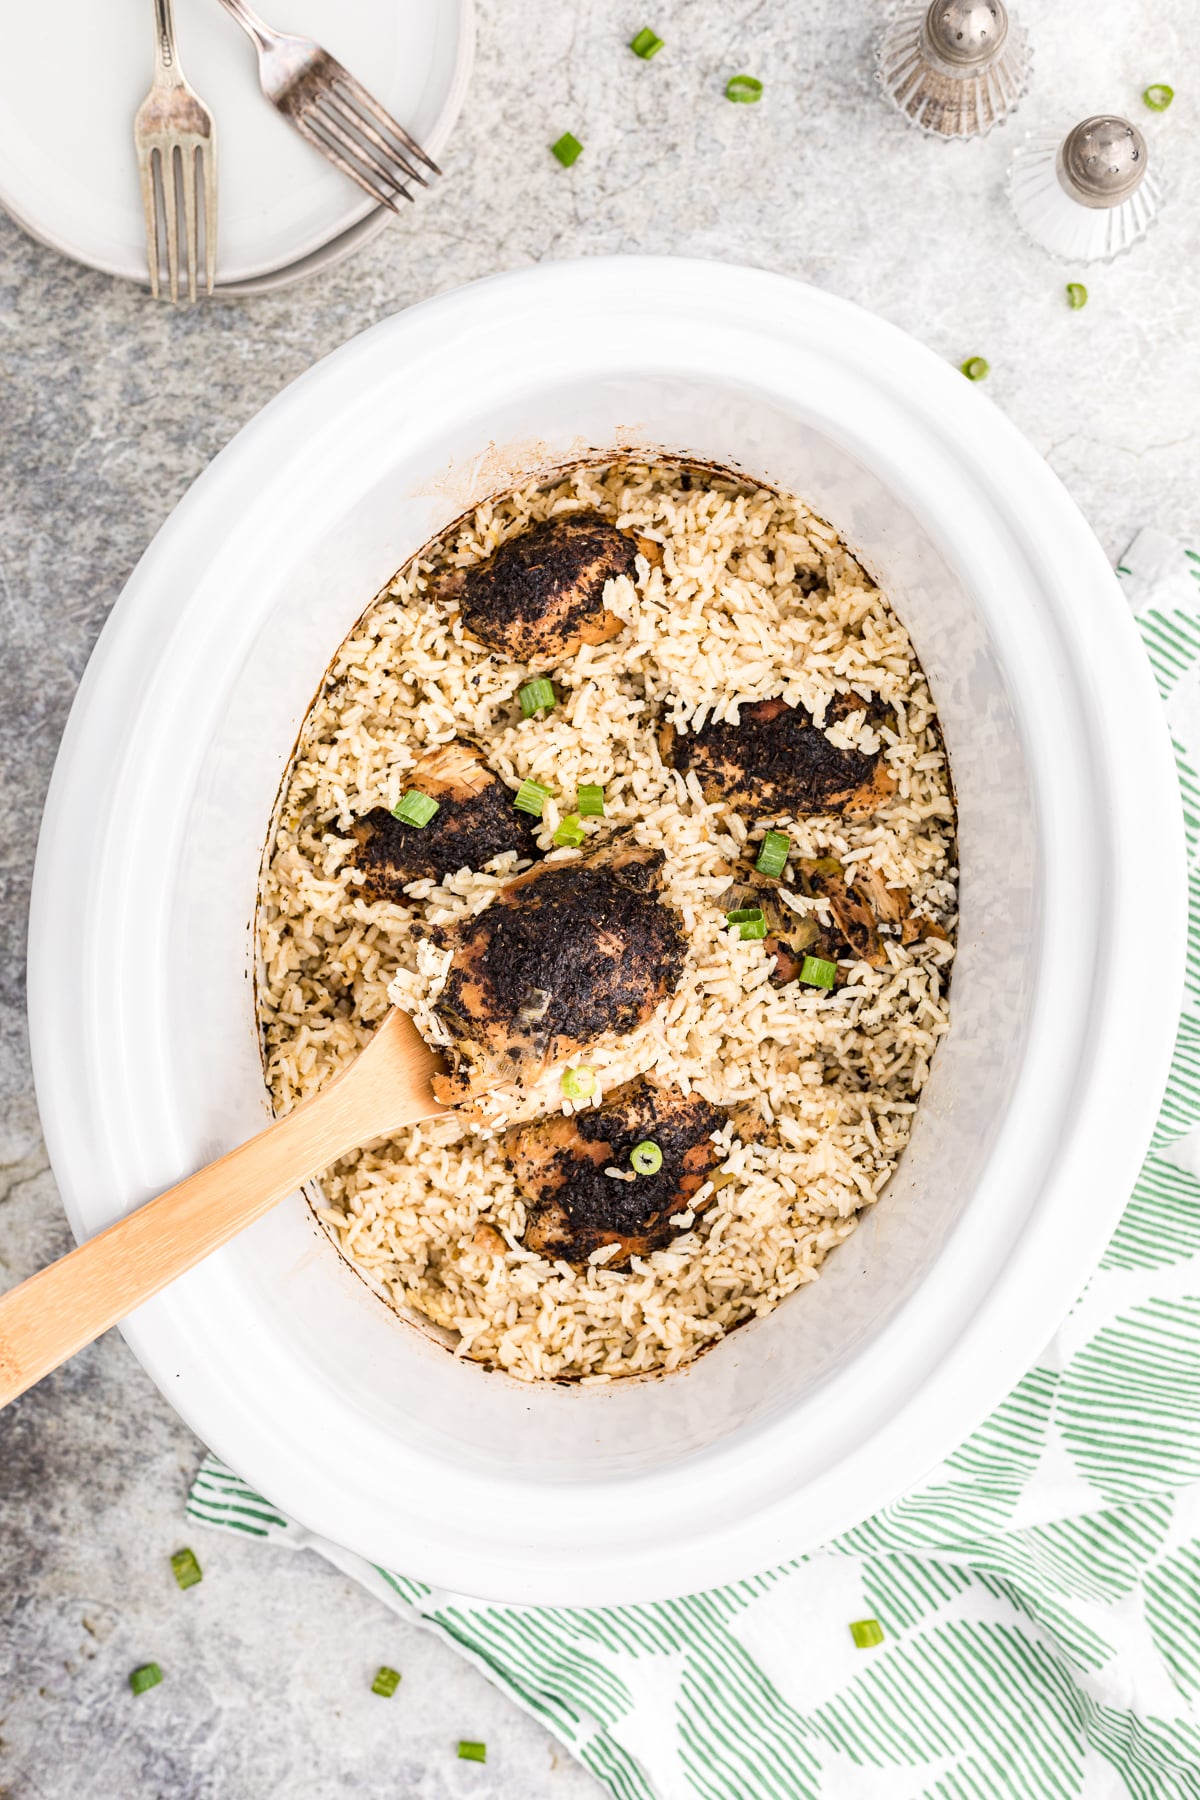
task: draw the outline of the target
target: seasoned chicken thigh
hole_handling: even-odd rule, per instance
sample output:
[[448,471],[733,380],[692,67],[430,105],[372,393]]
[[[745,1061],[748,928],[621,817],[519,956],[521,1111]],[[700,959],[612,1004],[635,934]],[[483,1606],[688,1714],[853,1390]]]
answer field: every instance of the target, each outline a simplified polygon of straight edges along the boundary
[[514,809],[512,791],[485,764],[481,747],[466,740],[457,740],[429,751],[414,767],[408,784],[437,801],[439,810],[425,827],[400,822],[386,808],[374,808],[351,827],[358,846],[354,860],[363,875],[363,888],[370,899],[403,900],[405,884],[421,878],[440,878],[464,868],[480,869],[497,856],[512,849],[525,859],[538,855],[535,821]]
[[433,1080],[439,1098],[454,1104],[502,1081],[534,1082],[546,1069],[608,1034],[626,1035],[644,1022],[676,988],[684,965],[687,944],[679,916],[662,898],[663,853],[617,840],[586,857],[541,865],[506,885],[484,911],[455,925],[423,927],[421,933],[438,947],[454,952],[449,974],[434,1010],[450,1035],[451,1073]]
[[[836,748],[806,710],[775,697],[740,708],[740,724],[709,723],[695,733],[680,734],[669,724],[661,728],[658,745],[664,760],[685,774],[695,770],[707,802],[723,801],[755,818],[837,813],[853,818],[870,816],[894,791],[895,783],[880,755]],[[858,696],[839,695],[831,702],[827,715],[829,724],[865,709]]]
[[623,621],[604,606],[605,584],[618,575],[634,576],[637,551],[658,553],[658,547],[638,539],[592,511],[554,515],[505,542],[486,562],[444,579],[439,590],[441,597],[458,601],[466,631],[486,646],[518,662],[550,668],[574,656],[583,644],[596,645],[611,639],[623,629]]
[[[595,1250],[616,1243],[621,1250],[604,1265],[615,1270],[627,1266],[631,1255],[644,1256],[665,1246],[680,1228],[671,1219],[690,1210],[694,1195],[711,1176],[722,1156],[711,1137],[725,1122],[725,1115],[694,1092],[690,1095],[642,1076],[610,1092],[599,1106],[515,1128],[504,1138],[504,1153],[528,1206],[524,1245],[551,1259],[583,1264]],[[658,1172],[623,1180],[604,1172],[611,1167],[631,1175],[630,1152],[646,1140],[656,1144],[663,1158]]]

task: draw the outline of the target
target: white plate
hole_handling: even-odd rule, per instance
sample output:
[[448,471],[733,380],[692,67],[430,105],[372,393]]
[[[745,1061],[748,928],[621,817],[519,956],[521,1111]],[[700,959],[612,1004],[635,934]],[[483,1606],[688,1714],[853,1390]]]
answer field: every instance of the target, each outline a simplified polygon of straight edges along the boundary
[[[110,274],[146,281],[144,225],[132,132],[133,117],[151,82],[153,37],[151,0],[57,0],[56,5],[5,9],[5,55],[0,61],[0,203],[33,235],[61,252]],[[259,92],[254,47],[216,0],[175,0],[180,64],[216,119],[219,178],[218,282],[223,286],[248,283],[290,268],[351,233],[349,247],[362,240],[361,225],[381,209],[305,142]],[[271,0],[270,23],[315,38],[343,62],[436,159],[447,141],[465,94],[473,46],[472,0]]]

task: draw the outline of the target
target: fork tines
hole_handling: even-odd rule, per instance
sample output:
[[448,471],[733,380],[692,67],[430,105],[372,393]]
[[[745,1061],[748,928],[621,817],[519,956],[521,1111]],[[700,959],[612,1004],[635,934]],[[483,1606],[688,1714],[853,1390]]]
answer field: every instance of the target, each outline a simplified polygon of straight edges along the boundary
[[294,123],[331,161],[380,202],[397,211],[397,197],[414,198],[405,183],[415,181],[428,188],[428,181],[419,164],[437,176],[441,170],[422,148],[344,68],[330,57],[291,108]]
[[197,204],[196,158],[200,158],[203,213],[205,280],[207,295],[212,296],[215,281],[217,199],[215,159],[211,139],[173,135],[139,140],[137,148],[145,214],[148,263],[152,297],[159,298],[162,254],[165,245],[170,300],[178,300],[180,259],[180,204],[182,200],[183,257],[190,300],[196,301],[199,258],[200,211]]

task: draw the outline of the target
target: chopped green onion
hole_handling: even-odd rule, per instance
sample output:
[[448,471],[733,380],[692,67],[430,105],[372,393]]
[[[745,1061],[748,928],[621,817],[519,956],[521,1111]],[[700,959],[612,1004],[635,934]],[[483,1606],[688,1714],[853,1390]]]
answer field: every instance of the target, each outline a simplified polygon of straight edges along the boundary
[[574,1099],[588,1098],[595,1092],[597,1084],[594,1070],[588,1066],[568,1067],[563,1073],[560,1082],[562,1092],[567,1098]]
[[405,794],[397,806],[392,809],[393,816],[399,821],[421,829],[430,822],[439,809],[439,802],[419,790],[410,789]]
[[391,1697],[395,1694],[401,1679],[400,1673],[396,1670],[385,1665],[379,1668],[370,1689],[373,1693],[382,1697]]
[[740,104],[748,104],[757,103],[761,98],[764,84],[758,79],[747,74],[740,74],[732,77],[724,90],[727,100]]
[[553,835],[553,843],[560,847],[578,847],[584,843],[587,835],[581,826],[579,813],[566,815]]
[[1158,112],[1165,111],[1173,101],[1174,91],[1172,87],[1166,84],[1153,84],[1144,89],[1142,97],[1145,104],[1150,110]]
[[552,709],[556,703],[556,695],[552,682],[546,678],[536,678],[520,688],[518,697],[524,717],[531,717],[538,711]]
[[755,866],[758,871],[774,879],[781,875],[786,864],[790,850],[790,837],[786,834],[776,831],[768,831],[764,839]]
[[631,42],[629,47],[636,55],[644,60],[651,60],[663,46],[663,41],[648,27],[639,31]]
[[578,788],[577,799],[577,808],[580,815],[587,816],[605,816],[605,791],[603,786],[598,784],[583,784]]
[[552,790],[526,778],[522,783],[514,798],[514,807],[537,818],[542,816],[546,800],[551,797]]
[[202,1572],[194,1553],[190,1548],[185,1548],[171,1555],[170,1561],[173,1574],[180,1588],[184,1590],[202,1581]]
[[551,146],[552,153],[562,165],[567,168],[571,167],[583,151],[583,144],[571,133],[567,132]]
[[823,959],[806,955],[802,962],[799,979],[803,983],[831,990],[835,986],[837,973],[836,963]]
[[854,1643],[859,1648],[873,1647],[885,1641],[885,1634],[879,1622],[874,1618],[852,1622],[849,1627]]
[[636,1145],[630,1152],[630,1164],[639,1175],[653,1175],[661,1169],[663,1162],[663,1154],[660,1147],[653,1140],[645,1140]]
[[482,1763],[486,1763],[486,1744],[482,1742],[465,1741],[459,1741],[457,1752],[459,1759]]
[[130,1687],[135,1695],[139,1695],[162,1682],[163,1676],[160,1666],[154,1661],[135,1669],[129,1677]]
[[989,373],[990,366],[984,357],[974,356],[965,360],[960,366],[962,372],[970,381],[980,381],[986,378]]
[[1066,288],[1066,294],[1069,307],[1073,310],[1077,310],[1086,305],[1088,298],[1088,291],[1085,285],[1078,283],[1067,283]]
[[767,931],[765,917],[761,908],[751,907],[726,913],[726,924],[739,926],[740,941],[752,941],[765,939]]

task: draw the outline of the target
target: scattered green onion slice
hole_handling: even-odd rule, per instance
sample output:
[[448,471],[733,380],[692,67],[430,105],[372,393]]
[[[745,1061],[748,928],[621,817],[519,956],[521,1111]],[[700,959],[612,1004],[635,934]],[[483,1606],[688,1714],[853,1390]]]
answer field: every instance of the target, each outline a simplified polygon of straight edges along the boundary
[[587,835],[582,827],[578,812],[566,816],[553,834],[553,843],[560,847],[578,847],[584,843]]
[[518,696],[522,712],[525,717],[530,717],[540,710],[551,710],[556,703],[556,695],[552,682],[547,678],[538,677],[522,686]]
[[1073,310],[1078,310],[1087,304],[1088,296],[1088,291],[1086,286],[1080,283],[1068,283],[1065,288],[1069,307]]
[[768,831],[764,839],[755,866],[758,871],[773,878],[779,877],[785,867],[790,850],[790,837],[786,834],[776,831]]
[[663,41],[648,27],[639,31],[631,42],[629,47],[636,55],[644,60],[650,60],[663,46]]
[[855,1645],[859,1648],[873,1647],[885,1641],[885,1633],[877,1620],[873,1618],[852,1622],[849,1627]]
[[482,1763],[486,1763],[486,1743],[478,1742],[460,1740],[457,1752],[459,1759]]
[[577,808],[580,815],[587,816],[605,816],[605,791],[603,786],[598,784],[583,784],[578,788],[577,799]]
[[653,1140],[645,1140],[634,1146],[630,1153],[630,1164],[639,1175],[653,1175],[661,1169],[663,1162],[663,1154],[660,1147]]
[[806,955],[803,960],[799,978],[801,982],[822,988],[831,989],[835,986],[837,971],[836,963],[824,959]]
[[514,805],[517,809],[539,818],[542,816],[546,800],[551,797],[551,790],[527,778],[522,783],[514,798]]
[[767,933],[766,920],[761,908],[751,907],[726,913],[726,924],[738,926],[740,941],[752,941],[764,939]]
[[184,1590],[202,1581],[202,1572],[194,1552],[189,1548],[185,1548],[171,1555],[170,1561],[173,1574],[179,1587]]
[[392,809],[393,816],[401,822],[421,829],[430,822],[439,809],[439,802],[417,789],[410,789],[405,794],[397,806]]
[[377,1672],[371,1687],[373,1693],[382,1697],[392,1697],[395,1693],[402,1678],[398,1671],[385,1665],[380,1667]]
[[563,1094],[570,1099],[588,1098],[595,1092],[597,1084],[595,1072],[591,1067],[584,1065],[576,1067],[569,1067],[563,1072],[560,1083]]
[[747,74],[740,74],[732,77],[724,90],[726,99],[737,104],[751,104],[756,103],[762,98],[763,84],[759,79]]
[[130,1687],[135,1695],[139,1695],[162,1682],[163,1676],[160,1666],[154,1661],[135,1669],[129,1677]]
[[1145,105],[1151,110],[1158,112],[1165,111],[1173,101],[1174,91],[1172,87],[1166,84],[1153,84],[1144,89],[1142,97]]
[[985,379],[989,373],[990,366],[984,357],[974,356],[965,360],[960,366],[962,372],[970,381],[979,381]]
[[551,146],[552,153],[564,167],[570,168],[583,151],[583,144],[571,133],[567,132]]

